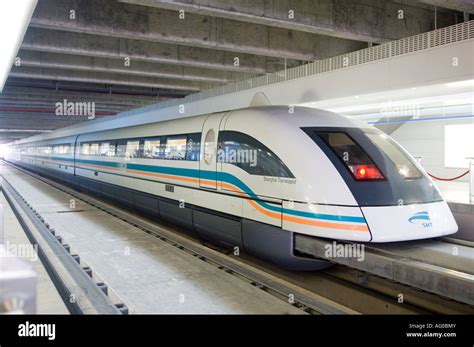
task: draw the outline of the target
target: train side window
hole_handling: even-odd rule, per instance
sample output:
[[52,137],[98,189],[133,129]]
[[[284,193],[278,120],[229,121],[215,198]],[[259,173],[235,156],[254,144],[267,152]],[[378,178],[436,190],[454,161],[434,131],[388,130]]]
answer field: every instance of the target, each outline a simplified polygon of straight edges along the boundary
[[107,142],[109,141],[100,143],[99,151],[99,155],[102,156],[106,156],[108,157],[115,156],[115,142]]
[[280,177],[293,178],[295,177],[280,158],[267,147],[251,136],[235,131],[221,131],[219,135],[219,144],[217,156],[217,162],[226,163],[234,165],[242,169],[252,175]]
[[148,158],[157,159],[162,157],[161,144],[161,139],[160,137],[157,137],[153,138],[146,138],[144,139],[143,152],[143,156],[144,158]]
[[116,150],[116,156],[120,157],[124,157],[125,156],[126,148],[126,140],[125,140],[122,139],[117,141]]
[[88,143],[83,143],[81,146],[81,155],[89,155],[90,151],[90,144]]
[[215,156],[216,136],[214,129],[210,129],[206,134],[204,141],[205,141],[204,145],[203,158],[205,163],[209,165],[213,162]]
[[139,157],[140,141],[138,140],[128,140],[126,144],[125,157],[134,158],[135,158]]
[[164,154],[165,159],[180,160],[184,160],[186,157],[186,149],[187,135],[178,135],[176,136],[168,136],[166,140],[166,144]]
[[68,154],[68,145],[55,145],[57,146],[53,146],[53,154],[59,154],[61,155]]
[[201,133],[192,133],[194,134],[189,134],[187,138],[186,151],[186,160],[194,161],[198,161],[199,160],[200,150],[200,143]]
[[90,144],[89,155],[94,156],[100,155],[99,154],[99,143],[92,143]]

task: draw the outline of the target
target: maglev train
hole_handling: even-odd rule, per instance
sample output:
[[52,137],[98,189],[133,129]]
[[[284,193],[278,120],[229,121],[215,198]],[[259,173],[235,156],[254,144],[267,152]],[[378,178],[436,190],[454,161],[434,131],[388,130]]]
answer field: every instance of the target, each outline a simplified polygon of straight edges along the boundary
[[[393,242],[437,237],[457,232],[457,225],[447,204],[434,184],[420,165],[391,137],[371,126],[362,125],[335,113],[303,107],[270,106],[262,106],[144,124],[106,128],[96,132],[93,121],[76,134],[73,130],[65,137],[59,132],[37,136],[19,141],[7,159],[21,166],[161,219],[181,225],[204,240],[239,249],[271,261],[285,268],[297,270],[312,270],[326,268],[329,262],[301,255],[294,248],[295,233],[323,238],[361,242]],[[118,120],[108,120],[112,126]]]

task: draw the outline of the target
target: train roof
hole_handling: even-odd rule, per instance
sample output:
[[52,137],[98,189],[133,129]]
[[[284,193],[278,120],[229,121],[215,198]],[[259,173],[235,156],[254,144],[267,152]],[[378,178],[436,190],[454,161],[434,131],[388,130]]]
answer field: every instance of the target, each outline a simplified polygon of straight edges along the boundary
[[[101,131],[110,130],[159,122],[185,118],[191,118],[204,117],[211,113],[198,115],[188,114],[180,114],[178,111],[178,106],[158,109],[156,104],[120,113],[115,116],[88,121],[68,127],[62,128],[46,134],[35,135],[21,140],[14,144],[23,144],[56,139],[86,134]],[[352,120],[337,114],[328,111],[311,108],[297,106],[294,110],[303,109],[307,111],[311,110],[321,119],[327,122],[330,117],[334,122],[339,124],[343,123],[347,126],[356,126]],[[257,106],[219,112],[215,113],[243,111],[249,111],[253,110],[258,111],[271,110],[273,115],[277,114],[288,113],[289,105],[268,105],[266,106]]]

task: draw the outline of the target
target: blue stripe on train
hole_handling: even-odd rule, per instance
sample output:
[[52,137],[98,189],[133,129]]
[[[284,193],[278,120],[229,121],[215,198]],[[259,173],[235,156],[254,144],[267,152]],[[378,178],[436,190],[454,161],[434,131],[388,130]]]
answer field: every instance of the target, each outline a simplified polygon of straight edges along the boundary
[[134,170],[181,176],[214,180],[222,181],[233,185],[237,187],[247,194],[261,206],[267,209],[275,212],[298,216],[302,217],[336,221],[359,223],[366,223],[365,218],[363,217],[320,214],[310,212],[300,211],[283,208],[278,207],[259,200],[257,195],[243,182],[233,175],[223,172],[217,172],[217,178],[215,172],[209,171],[203,171],[192,169],[145,165],[141,164],[127,164],[127,168]]
[[[274,212],[308,218],[320,219],[334,221],[358,223],[366,223],[364,217],[321,214],[282,208],[259,200],[258,196],[243,182],[238,178],[231,174],[223,172],[202,171],[194,169],[184,168],[178,168],[161,166],[138,164],[131,164],[127,164],[127,169],[164,174],[189,177],[194,178],[200,178],[208,180],[217,180],[232,184],[237,187],[253,199],[261,206],[266,209]],[[119,163],[117,162],[76,159],[76,162],[85,164],[100,165],[110,167],[119,167]],[[73,161],[73,159],[54,157],[50,158],[56,160]]]

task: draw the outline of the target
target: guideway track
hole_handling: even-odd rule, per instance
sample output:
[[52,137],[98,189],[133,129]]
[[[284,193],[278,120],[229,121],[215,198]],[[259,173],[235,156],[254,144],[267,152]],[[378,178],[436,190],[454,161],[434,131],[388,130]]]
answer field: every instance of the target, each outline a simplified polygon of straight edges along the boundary
[[[422,241],[388,244],[365,244],[364,260],[360,261],[354,257],[331,257],[331,261],[340,264],[420,289],[470,305],[474,305],[474,251],[472,247],[433,240],[424,240]],[[295,249],[303,253],[319,258],[326,258],[327,245],[333,241],[298,234],[295,238]],[[453,255],[453,247],[456,247],[457,255]],[[344,245],[347,243],[339,242],[338,244]]]

